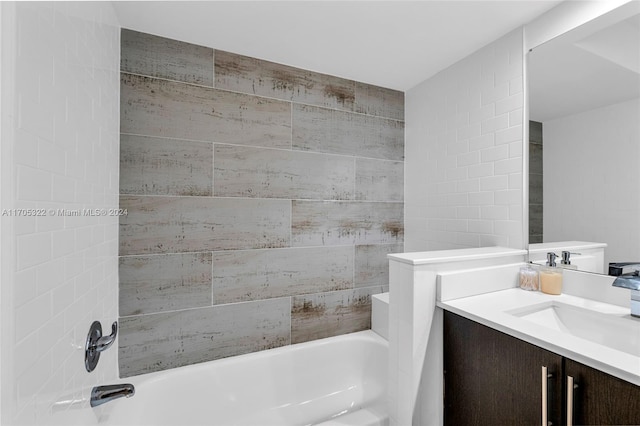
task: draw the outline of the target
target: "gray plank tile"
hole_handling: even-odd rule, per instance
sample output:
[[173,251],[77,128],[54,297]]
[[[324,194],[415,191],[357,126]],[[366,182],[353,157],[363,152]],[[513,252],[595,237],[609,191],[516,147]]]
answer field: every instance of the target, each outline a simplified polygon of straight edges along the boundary
[[121,71],[126,72],[209,86],[213,86],[213,49],[162,37],[130,30],[123,28],[121,34]]
[[392,161],[361,158],[356,158],[356,199],[367,201],[404,201],[404,162],[398,161]]
[[215,144],[214,194],[217,196],[304,199],[327,199],[346,200],[353,199],[355,172],[354,158],[350,157],[285,150],[279,150]]
[[381,286],[371,287],[292,297],[291,320],[291,340],[292,344],[364,330],[371,329],[371,295],[383,292]]
[[402,242],[404,234],[403,215],[403,203],[382,203],[360,202],[326,201],[309,201],[293,200],[292,205],[292,246],[344,245],[353,244],[394,244]]
[[536,174],[543,174],[543,145],[531,143],[529,146],[529,173]]
[[400,161],[404,159],[404,122],[383,118],[304,105],[293,104],[293,148],[299,150],[358,156]]
[[357,82],[355,90],[355,111],[366,114],[389,118],[404,121],[404,93],[400,91],[385,88],[364,83]]
[[543,180],[543,175],[538,173],[529,173],[529,203],[534,204],[543,204],[544,195]]
[[263,350],[290,344],[290,298],[282,298],[178,311],[120,318],[119,345],[119,364],[121,377],[126,377]]
[[541,235],[530,235],[529,238],[529,242],[530,244],[543,243],[543,236]]
[[529,139],[530,143],[538,144],[543,145],[543,123],[533,121],[529,121]]
[[355,247],[355,273],[354,277],[355,283],[355,287],[384,286],[389,286],[389,263],[387,255],[391,253],[402,253],[404,250],[403,244],[396,244],[388,245],[360,245]]
[[215,86],[219,88],[263,96],[337,109],[352,111],[354,107],[355,93],[355,82],[337,77],[292,67],[232,53],[215,50]]
[[290,223],[290,200],[266,200],[196,197],[126,196],[120,196],[120,208],[128,210],[128,215],[120,217],[120,255],[185,252],[235,249],[289,247]]
[[543,204],[529,204],[529,231],[530,235],[543,235]]
[[177,195],[208,196],[213,195],[213,144],[209,142],[200,142],[121,134],[120,140],[120,194]]
[[213,252],[213,264],[214,302],[218,304],[321,292],[353,288],[354,250],[353,246],[343,246],[341,247],[328,247],[230,251]]
[[121,316],[136,315],[207,306],[212,306],[212,268],[211,263],[212,255],[208,253],[192,253],[140,256],[119,257],[119,311]]
[[290,103],[282,101],[235,93],[210,88],[123,73],[121,77],[121,132],[126,133],[174,138],[280,148],[291,148],[291,118]]

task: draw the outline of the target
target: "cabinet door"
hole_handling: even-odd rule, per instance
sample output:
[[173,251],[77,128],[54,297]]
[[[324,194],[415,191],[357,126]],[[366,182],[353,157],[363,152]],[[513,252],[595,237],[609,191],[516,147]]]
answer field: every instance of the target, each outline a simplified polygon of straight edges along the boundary
[[558,355],[449,312],[444,312],[444,423],[451,426],[478,425],[542,425],[542,367],[546,366],[552,377],[547,380],[547,410],[548,420],[553,425],[560,425],[561,412],[562,366],[562,357]]
[[573,377],[576,386],[573,393],[573,425],[640,425],[640,387],[569,359],[565,358],[565,375]]

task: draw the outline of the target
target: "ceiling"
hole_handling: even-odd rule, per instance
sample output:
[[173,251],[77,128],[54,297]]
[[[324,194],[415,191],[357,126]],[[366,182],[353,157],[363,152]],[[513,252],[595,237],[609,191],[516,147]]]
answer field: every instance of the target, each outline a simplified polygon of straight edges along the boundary
[[[630,4],[629,6],[587,23],[534,49],[529,56],[529,67],[528,80],[529,84],[530,116],[532,120],[542,122],[622,102],[640,97],[640,13],[640,4]],[[628,18],[627,13],[636,13]]]
[[524,25],[558,4],[561,0],[445,1],[426,0],[418,1],[328,1],[117,1],[113,3],[123,27],[341,77],[404,91],[416,85],[514,29]]

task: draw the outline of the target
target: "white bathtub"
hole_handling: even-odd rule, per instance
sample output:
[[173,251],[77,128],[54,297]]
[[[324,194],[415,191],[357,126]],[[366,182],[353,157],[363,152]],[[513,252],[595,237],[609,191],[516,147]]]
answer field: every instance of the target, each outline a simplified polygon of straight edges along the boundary
[[258,426],[279,425],[388,425],[388,413],[386,405],[388,342],[370,330],[180,368],[121,380],[135,385],[135,396],[106,403],[100,423],[106,425],[131,426],[152,425],[253,425]]

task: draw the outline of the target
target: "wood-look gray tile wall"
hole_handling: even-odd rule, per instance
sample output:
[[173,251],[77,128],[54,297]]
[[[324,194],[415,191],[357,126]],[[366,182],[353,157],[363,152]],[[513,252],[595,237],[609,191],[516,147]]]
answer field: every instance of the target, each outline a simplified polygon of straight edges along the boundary
[[278,148],[291,148],[291,104],[287,102],[219,90],[200,86],[136,75],[122,73],[121,82],[121,132],[142,135]]
[[367,201],[404,201],[404,162],[400,161],[393,161],[379,160],[364,158],[356,158],[356,199]]
[[543,242],[543,160],[543,123],[533,121],[529,121],[529,243],[539,243]]
[[175,310],[212,305],[212,253],[180,253],[145,256],[124,256],[120,258],[119,273],[119,282],[120,316],[126,316]]
[[215,151],[215,163],[214,192],[215,196],[240,197],[280,198],[349,200],[354,199],[355,159],[351,157],[302,152],[287,150],[279,150],[216,144]]
[[209,142],[199,142],[122,134],[120,140],[120,193],[125,194],[213,196],[213,144]]
[[355,289],[321,293],[310,295],[294,296],[292,300],[291,321],[291,343],[298,343],[371,328],[371,295],[383,292],[383,287],[368,287]]
[[252,300],[256,300],[353,288],[354,284],[354,246],[342,246],[340,247],[296,248],[265,250],[247,250],[214,252],[213,257],[213,291],[215,304]]
[[352,111],[354,107],[355,95],[355,82],[337,77],[291,67],[271,62],[217,50],[215,56],[215,87],[251,94],[337,109]]
[[388,288],[388,253],[403,251],[404,97],[402,92],[123,29],[121,88],[121,207],[129,212],[120,218],[120,367],[123,377],[370,328],[370,296]]
[[290,245],[290,201],[285,200],[197,197],[125,196],[120,197],[120,207],[127,210],[128,214],[120,218],[120,255],[162,253],[193,252],[236,249],[286,247]]
[[291,229],[292,233],[292,246],[317,246],[324,245],[396,244],[402,242],[404,234],[403,217],[403,203],[397,203],[343,202],[339,201],[313,201],[293,200],[292,205]]
[[209,86],[213,86],[213,49],[125,29],[121,33],[121,70],[125,72]]
[[397,244],[385,245],[383,244],[374,244],[370,245],[359,245],[355,247],[355,287],[388,286],[389,282],[389,264],[387,256],[389,254],[403,252],[403,244]]
[[390,119],[305,105],[293,104],[293,148],[300,150],[366,157],[400,161],[404,160],[404,122]]
[[119,345],[120,375],[124,377],[192,364],[282,346],[289,344],[291,323],[290,309],[291,303],[290,298],[280,298],[242,303],[238,303],[146,315],[133,316],[120,318]]

